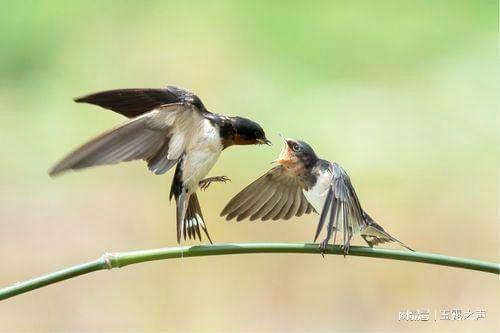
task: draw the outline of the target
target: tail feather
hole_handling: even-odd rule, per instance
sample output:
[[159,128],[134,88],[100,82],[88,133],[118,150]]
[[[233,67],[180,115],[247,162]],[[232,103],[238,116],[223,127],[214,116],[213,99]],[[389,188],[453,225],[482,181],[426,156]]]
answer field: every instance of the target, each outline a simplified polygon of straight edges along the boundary
[[200,227],[201,228],[211,244],[212,242],[208,230],[205,224],[204,219],[198,199],[196,193],[192,193],[187,200],[188,200],[187,207],[183,210],[186,200],[185,195],[180,195],[177,201],[177,240],[180,244],[181,239],[197,239],[202,240]]
[[361,234],[363,238],[368,244],[371,248],[375,245],[381,244],[389,242],[396,242],[407,249],[411,251],[416,251],[411,248],[385,231],[383,227],[376,223],[367,213],[363,211],[363,216],[366,223],[366,226],[362,229]]
[[201,242],[200,226],[204,233],[208,239],[211,244],[213,243],[208,232],[208,230],[205,224],[204,219],[198,199],[196,193],[191,195],[190,200],[188,206],[188,213],[185,218],[192,221],[191,227],[195,230],[193,230],[193,238],[195,238],[194,231],[198,236]]
[[[177,242],[180,244],[182,238],[186,239],[185,226],[185,217],[187,208],[186,206],[186,195],[185,191],[182,191],[179,196],[175,196],[176,202],[177,212],[176,216],[177,220]],[[188,196],[187,200],[189,200]]]

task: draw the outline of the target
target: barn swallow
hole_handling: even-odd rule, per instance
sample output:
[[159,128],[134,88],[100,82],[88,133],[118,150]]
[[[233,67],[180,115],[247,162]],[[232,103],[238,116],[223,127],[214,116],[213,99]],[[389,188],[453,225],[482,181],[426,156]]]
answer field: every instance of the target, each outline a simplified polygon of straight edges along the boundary
[[158,175],[163,174],[176,165],[174,177],[171,185],[170,200],[175,197],[177,209],[177,242],[186,237],[201,239],[200,226],[211,243],[196,193],[199,187],[205,189],[214,181],[225,182],[228,177],[212,177],[203,179],[214,165],[224,149],[233,145],[271,144],[261,126],[255,122],[245,118],[228,116],[209,112],[198,96],[187,90],[172,86],[161,89],[121,89],[100,92],[75,99],[76,102],[94,104],[116,112],[130,118],[127,122],[98,136],[69,154],[49,171],[50,176],[54,176],[66,171],[141,159],[146,161],[150,171]]
[[240,221],[248,217],[252,220],[289,219],[294,216],[299,216],[313,212],[321,212],[319,221],[314,239],[316,241],[323,228],[329,213],[329,218],[326,237],[320,244],[321,254],[325,252],[333,232],[335,232],[333,243],[335,244],[337,231],[343,231],[344,238],[342,247],[345,255],[349,252],[350,242],[353,234],[360,234],[370,247],[379,244],[393,241],[412,251],[413,250],[389,234],[362,209],[353,186],[346,172],[339,164],[319,158],[310,145],[302,141],[284,138],[284,145],[279,157],[276,161],[278,164],[240,192],[230,201],[221,213],[228,220],[235,218]]

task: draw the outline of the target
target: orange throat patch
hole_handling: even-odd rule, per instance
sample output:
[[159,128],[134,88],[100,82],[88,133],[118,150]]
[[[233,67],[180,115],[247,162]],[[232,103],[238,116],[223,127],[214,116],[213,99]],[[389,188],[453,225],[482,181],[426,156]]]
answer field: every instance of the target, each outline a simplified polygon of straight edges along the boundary
[[303,170],[303,166],[302,164],[294,153],[288,146],[286,143],[285,143],[282,149],[278,158],[278,159],[274,161],[286,168],[288,172],[295,174],[295,175],[299,175],[301,174]]

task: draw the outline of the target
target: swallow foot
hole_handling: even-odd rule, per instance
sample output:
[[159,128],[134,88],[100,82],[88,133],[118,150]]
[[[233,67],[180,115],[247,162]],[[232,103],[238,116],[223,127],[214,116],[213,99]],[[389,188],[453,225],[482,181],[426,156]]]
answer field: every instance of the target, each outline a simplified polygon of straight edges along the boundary
[[344,258],[348,253],[349,255],[350,246],[350,242],[346,242],[345,244],[341,246],[341,249],[343,250]]
[[325,255],[325,253],[327,253],[328,240],[324,239],[326,240],[324,240],[320,243],[319,248],[320,253],[322,256],[323,258]]
[[214,176],[216,177],[212,177],[206,178],[200,181],[199,184],[200,189],[204,191],[210,186],[212,182],[220,182],[225,183],[232,180],[225,176]]

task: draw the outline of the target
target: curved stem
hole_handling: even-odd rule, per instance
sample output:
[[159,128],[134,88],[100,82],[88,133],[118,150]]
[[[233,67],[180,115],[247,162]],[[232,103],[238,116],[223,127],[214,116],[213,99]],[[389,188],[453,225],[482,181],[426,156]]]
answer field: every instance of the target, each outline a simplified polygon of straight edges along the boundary
[[[95,271],[122,267],[148,261],[186,257],[210,256],[216,255],[260,253],[292,253],[319,254],[318,244],[291,243],[230,243],[228,244],[219,244],[165,248],[149,250],[114,253],[108,253],[93,261],[65,269],[36,278],[15,284],[0,290],[0,301],[5,299],[36,289],[68,279]],[[486,272],[500,275],[500,264],[436,254],[353,246],[350,249],[349,256],[373,257],[380,258],[432,264]],[[343,255],[341,247],[337,245],[328,245],[327,254]]]

